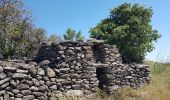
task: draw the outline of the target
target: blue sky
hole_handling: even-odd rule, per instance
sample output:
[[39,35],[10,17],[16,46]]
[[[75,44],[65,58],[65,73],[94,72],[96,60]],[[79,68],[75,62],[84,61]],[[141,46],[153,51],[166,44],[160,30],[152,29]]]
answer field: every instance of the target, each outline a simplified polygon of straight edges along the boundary
[[154,13],[151,24],[152,24],[154,29],[157,29],[162,36],[162,38],[158,40],[158,42],[154,44],[155,48],[152,52],[147,54],[146,59],[153,60],[157,59],[158,54],[159,55],[164,56],[165,61],[170,61],[170,46],[168,42],[170,42],[170,36],[169,32],[170,26],[170,14],[169,7],[170,1],[168,0],[25,0],[26,6],[32,11],[33,17],[35,20],[35,26],[39,28],[40,27],[44,28],[47,32],[49,34],[55,33],[56,34],[60,36],[62,36],[65,32],[67,28],[72,28],[78,31],[80,30],[82,31],[84,36],[87,38],[89,37],[89,29],[99,23],[101,19],[105,18],[109,15],[110,9],[111,9],[120,5],[125,2],[132,3],[137,3],[145,5],[148,7],[152,7]]

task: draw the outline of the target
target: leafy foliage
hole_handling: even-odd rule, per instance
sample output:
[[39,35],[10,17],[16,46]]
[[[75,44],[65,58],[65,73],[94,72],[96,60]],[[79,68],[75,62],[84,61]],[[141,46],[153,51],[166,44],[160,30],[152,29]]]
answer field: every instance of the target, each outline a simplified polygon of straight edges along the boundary
[[125,62],[138,62],[138,63],[142,62],[147,52],[151,52],[154,48],[153,46],[153,42],[157,40],[160,36],[158,33],[158,31],[153,29],[150,23],[151,22],[151,18],[153,14],[153,12],[151,8],[147,8],[144,6],[143,6],[136,4],[132,5],[127,3],[125,3],[116,8],[112,9],[109,17],[104,19],[98,24],[93,28],[90,30],[91,36],[92,38],[101,39],[105,40],[107,43],[117,45],[117,46],[119,49]]
[[2,54],[4,58],[15,57],[31,56],[33,53],[29,51],[35,51],[35,48],[37,48],[37,45],[41,43],[44,38],[45,34],[45,31],[42,29],[34,29],[32,22],[31,14],[29,10],[25,9],[24,8],[23,2],[20,0],[1,0],[0,3],[0,51]]
[[60,37],[55,34],[51,34],[48,38],[47,40],[50,42],[55,43],[62,41],[61,37]]
[[68,28],[65,34],[64,36],[63,34],[64,39],[67,40],[75,41],[80,40],[84,40],[84,36],[83,38],[81,31],[77,32],[74,30],[70,28]]

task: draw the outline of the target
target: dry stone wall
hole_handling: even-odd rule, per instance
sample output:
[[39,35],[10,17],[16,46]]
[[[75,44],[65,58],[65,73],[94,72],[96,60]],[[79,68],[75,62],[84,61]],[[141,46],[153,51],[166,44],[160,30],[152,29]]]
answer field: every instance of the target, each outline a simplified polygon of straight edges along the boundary
[[149,83],[149,71],[147,65],[135,64],[122,64],[121,56],[115,46],[105,44],[101,41],[95,40],[96,41],[92,41],[85,42],[76,42],[66,41],[59,43],[54,43],[50,44],[48,43],[43,43],[35,59],[27,63],[18,60],[14,61],[0,61],[0,99],[15,100],[31,100],[35,99],[44,100],[50,100],[52,96],[52,93],[56,93],[60,92],[67,93],[71,91],[71,90],[82,91],[82,94],[86,94],[95,93],[98,87],[104,90],[109,93],[113,93],[116,90],[123,86],[128,86],[136,88],[144,84]]

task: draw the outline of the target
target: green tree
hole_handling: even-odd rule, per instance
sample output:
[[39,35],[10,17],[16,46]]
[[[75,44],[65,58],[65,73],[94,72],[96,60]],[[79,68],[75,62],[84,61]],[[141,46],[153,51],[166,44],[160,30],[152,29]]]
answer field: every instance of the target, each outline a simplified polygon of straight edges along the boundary
[[80,40],[84,40],[84,36],[82,36],[82,32],[81,31],[77,32],[74,30],[70,28],[68,28],[65,34],[64,36],[63,34],[64,39],[67,40],[76,41]]
[[61,37],[60,37],[55,34],[51,34],[48,38],[47,40],[53,43],[56,43],[62,41]]
[[157,40],[160,36],[158,33],[158,31],[153,29],[150,23],[151,22],[151,18],[153,14],[153,12],[151,8],[147,8],[147,7],[136,4],[132,5],[127,3],[125,3],[116,8],[112,9],[109,17],[104,19],[98,24],[93,28],[90,31],[92,39],[93,38],[102,39],[106,41],[106,42],[110,44],[117,45],[118,48],[123,58],[124,62],[134,62],[141,63],[144,59],[147,52],[151,52],[154,48],[153,46],[153,42]]
[[[30,51],[29,48],[33,46],[30,46],[36,43],[34,42],[41,43],[39,42],[41,41],[33,39],[38,35],[36,31],[38,30],[36,29],[34,29],[30,11],[27,9],[25,9],[24,5],[22,1],[23,0],[0,0],[0,51],[5,59],[6,58],[7,58],[15,56],[15,57],[20,56],[31,56],[29,55],[33,53],[28,51]],[[39,37],[44,37],[44,35],[39,34]]]

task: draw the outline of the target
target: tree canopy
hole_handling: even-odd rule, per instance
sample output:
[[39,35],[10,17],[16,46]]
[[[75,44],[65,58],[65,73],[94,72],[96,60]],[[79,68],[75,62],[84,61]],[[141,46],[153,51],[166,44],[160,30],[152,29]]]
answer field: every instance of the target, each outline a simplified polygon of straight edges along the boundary
[[77,41],[78,40],[84,40],[84,36],[82,36],[82,32],[81,31],[77,32],[74,30],[70,28],[69,27],[66,31],[66,32],[63,36],[65,40]]
[[143,61],[147,52],[151,52],[154,49],[153,42],[160,38],[160,35],[159,35],[157,30],[153,29],[151,24],[151,20],[153,13],[152,9],[150,8],[148,8],[142,5],[136,4],[132,5],[128,3],[124,3],[116,8],[114,8],[110,11],[110,15],[106,18],[104,19],[98,24],[90,30],[91,36],[93,38],[106,40],[104,41],[110,44],[117,45],[117,46],[119,50],[122,55],[124,62],[137,62],[139,63]]
[[0,51],[4,58],[6,58],[15,56],[30,56],[33,54],[30,50],[30,48],[34,51],[33,49],[38,47],[42,41],[45,37],[45,33],[44,29],[40,29],[34,28],[32,17],[32,15],[29,10],[25,8],[23,3],[22,0],[1,0],[0,3]]

